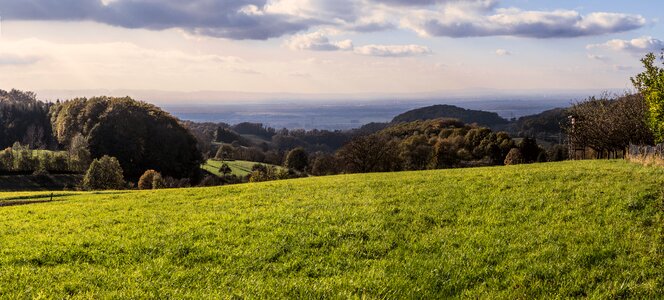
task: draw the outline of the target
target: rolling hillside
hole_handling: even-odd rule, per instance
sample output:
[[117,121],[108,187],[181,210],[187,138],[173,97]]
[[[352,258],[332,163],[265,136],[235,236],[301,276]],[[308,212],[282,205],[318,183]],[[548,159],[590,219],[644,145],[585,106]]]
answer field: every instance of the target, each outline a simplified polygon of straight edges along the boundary
[[[246,176],[252,172],[252,167],[256,164],[261,164],[269,167],[274,165],[249,161],[233,160],[222,161],[213,159],[208,159],[205,163],[201,168],[217,176],[221,176],[219,170],[221,166],[224,162],[228,164],[232,171],[231,175],[235,175],[241,177]],[[274,167],[279,167],[278,165]]]
[[[292,298],[514,298],[625,297],[652,298],[664,294],[664,242],[662,183],[664,169],[643,167],[622,161],[587,161],[505,167],[335,176],[199,189],[60,194],[51,202],[0,208],[0,295],[7,298]],[[39,193],[0,193],[0,200],[8,202],[45,198]]]

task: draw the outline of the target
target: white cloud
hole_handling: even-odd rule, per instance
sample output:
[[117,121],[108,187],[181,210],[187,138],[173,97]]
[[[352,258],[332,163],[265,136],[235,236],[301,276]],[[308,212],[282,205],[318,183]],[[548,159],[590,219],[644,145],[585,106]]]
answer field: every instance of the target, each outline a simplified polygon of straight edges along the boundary
[[588,54],[587,57],[588,59],[600,61],[605,62],[609,60],[608,57],[602,55],[592,54]]
[[613,65],[612,68],[616,71],[630,71],[634,69],[635,68],[631,66],[619,65]]
[[501,56],[509,56],[513,54],[509,51],[505,49],[497,49],[495,52],[496,55]]
[[0,53],[0,66],[18,66],[31,65],[36,63],[43,59],[43,56],[31,55],[26,55],[11,53]]
[[419,45],[378,45],[374,44],[356,47],[351,40],[332,41],[326,36],[324,32],[319,31],[306,34],[295,35],[286,41],[286,46],[293,50],[329,51],[349,51],[353,50],[356,54],[362,55],[384,57],[396,57],[419,56],[433,53],[428,47]]
[[428,55],[432,53],[429,47],[418,45],[414,45],[368,45],[355,48],[355,53],[362,55],[385,57],[398,57],[415,56]]
[[617,13],[597,12],[582,15],[575,10],[525,11],[515,8],[498,8],[499,0],[188,0],[70,0],[66,1],[44,0],[2,0],[3,17],[9,20],[92,21],[127,28],[140,28],[152,30],[179,29],[193,34],[239,40],[248,39],[264,40],[328,27],[359,32],[383,31],[392,29],[400,19],[402,27],[409,28],[424,36],[468,37],[473,36],[513,36],[535,38],[560,38],[597,35],[627,31],[643,27],[647,23],[643,16]]
[[630,40],[613,39],[601,44],[592,44],[587,46],[587,49],[591,49],[600,48],[612,50],[617,51],[624,51],[636,54],[643,54],[649,52],[654,52],[656,53],[662,51],[664,48],[664,41],[648,36],[637,38]]
[[511,36],[533,38],[565,38],[598,35],[627,31],[639,28],[645,25],[646,21],[642,16],[616,13],[592,13],[585,16],[576,11],[570,10],[540,11],[525,11],[515,8],[491,10],[487,13],[480,10],[464,10],[453,4],[448,4],[438,11],[420,10],[413,12],[401,21],[401,26],[413,30],[422,36],[471,37],[498,36]]
[[297,50],[329,51],[346,50],[353,50],[353,44],[351,40],[334,41],[330,41],[328,37],[321,32],[314,32],[312,33],[295,35],[288,40],[286,44],[290,49]]

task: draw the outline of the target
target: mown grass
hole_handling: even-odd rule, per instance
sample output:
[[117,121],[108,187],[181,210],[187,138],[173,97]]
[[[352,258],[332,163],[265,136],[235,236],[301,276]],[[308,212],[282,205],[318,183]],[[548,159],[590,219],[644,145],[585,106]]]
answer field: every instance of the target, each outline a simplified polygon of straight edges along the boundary
[[[647,168],[621,161],[585,161],[506,167],[324,177],[199,189],[69,194],[55,202],[0,208],[0,296],[7,298],[45,297],[62,298],[316,298],[505,298],[514,299],[586,297],[595,298],[639,297],[656,298],[664,294],[664,263],[662,204],[663,168]],[[27,195],[0,193],[0,199]]]
[[252,172],[252,168],[255,164],[259,164],[264,165],[269,167],[274,165],[249,161],[233,160],[228,160],[224,161],[211,159],[206,161],[202,168],[207,171],[217,176],[221,176],[219,170],[222,164],[224,163],[228,164],[232,171],[231,175],[235,175],[239,177],[243,177],[248,175]]

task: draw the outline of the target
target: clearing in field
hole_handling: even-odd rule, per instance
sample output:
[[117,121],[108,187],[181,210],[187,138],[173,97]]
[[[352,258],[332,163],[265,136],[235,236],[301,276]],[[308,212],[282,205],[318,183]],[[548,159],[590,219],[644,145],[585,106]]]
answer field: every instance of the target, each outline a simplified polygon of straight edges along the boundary
[[281,168],[281,167],[268,164],[249,161],[235,160],[224,160],[209,159],[205,163],[201,168],[215,175],[219,176],[223,175],[219,172],[220,166],[224,163],[228,164],[232,171],[231,175],[235,175],[241,177],[249,175],[252,171],[252,167],[257,164],[263,165],[269,167],[276,167]]
[[[438,298],[455,297],[482,298],[625,297],[653,298],[664,294],[662,183],[664,169],[644,167],[622,161],[583,161],[507,167],[335,176],[210,188],[150,191],[62,194],[52,202],[0,208],[0,295],[9,298],[43,297],[120,298],[226,298],[235,296],[251,298]],[[0,195],[5,200],[30,198],[30,193]]]

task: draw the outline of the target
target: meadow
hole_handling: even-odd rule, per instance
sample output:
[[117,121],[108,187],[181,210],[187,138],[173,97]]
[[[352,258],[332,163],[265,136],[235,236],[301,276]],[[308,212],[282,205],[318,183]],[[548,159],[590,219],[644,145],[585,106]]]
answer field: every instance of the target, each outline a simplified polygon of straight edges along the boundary
[[[502,167],[320,177],[220,187],[171,190],[59,193],[53,202],[0,207],[0,298],[17,298],[355,298],[562,298],[575,297],[608,298],[627,297],[654,298],[664,294],[663,168],[645,167],[623,161],[582,161]],[[0,193],[1,201],[25,201],[32,197],[44,200],[46,193]]]
[[[252,171],[252,167],[256,164],[260,164],[268,167],[275,166],[270,164],[247,161],[237,160],[227,160],[223,161],[214,159],[210,159],[205,162],[201,168],[215,175],[219,176],[223,175],[219,172],[220,166],[224,163],[228,164],[232,171],[231,175],[235,175],[239,177],[243,177],[249,175]],[[274,167],[279,167],[278,165]]]

